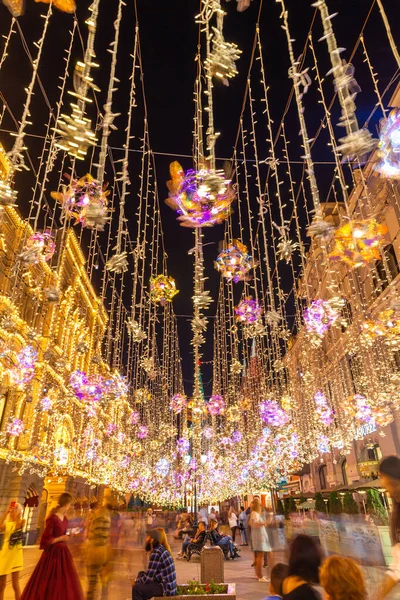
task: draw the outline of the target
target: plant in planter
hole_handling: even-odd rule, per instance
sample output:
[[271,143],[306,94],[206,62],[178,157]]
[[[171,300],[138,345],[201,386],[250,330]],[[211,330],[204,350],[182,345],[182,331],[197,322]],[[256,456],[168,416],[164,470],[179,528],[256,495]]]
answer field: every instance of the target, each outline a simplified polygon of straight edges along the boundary
[[342,513],[343,511],[343,506],[341,501],[337,492],[331,492],[329,500],[329,512],[332,514],[337,515]]
[[323,494],[319,492],[315,494],[315,511],[318,512],[322,513],[326,513],[326,504],[323,498]]
[[343,499],[343,508],[345,513],[350,515],[359,513],[359,507],[353,496],[350,492],[346,492]]
[[228,584],[216,584],[212,579],[210,583],[203,584],[198,581],[194,580],[190,580],[186,585],[177,585],[177,596],[190,596],[213,595],[226,594],[228,590]]
[[374,489],[368,489],[367,492],[367,500],[366,504],[368,513],[370,514],[375,524],[379,526],[388,525],[388,515],[385,507],[382,502],[381,497],[378,491]]

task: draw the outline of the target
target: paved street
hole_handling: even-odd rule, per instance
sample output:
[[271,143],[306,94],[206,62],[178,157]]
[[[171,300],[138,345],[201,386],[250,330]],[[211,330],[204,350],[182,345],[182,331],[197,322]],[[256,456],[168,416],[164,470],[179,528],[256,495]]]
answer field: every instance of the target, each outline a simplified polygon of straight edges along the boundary
[[[246,546],[242,551],[242,558],[234,561],[225,562],[225,582],[236,583],[238,600],[260,600],[268,594],[268,584],[260,583],[255,579],[253,570],[251,567],[252,555]],[[120,550],[112,582],[109,589],[109,600],[124,600],[130,598],[131,579],[143,568],[143,552],[139,549],[133,550]],[[190,563],[183,560],[176,560],[176,565],[179,583],[184,583],[191,579],[200,580],[200,563],[198,557],[193,557]],[[21,576],[21,588],[25,585],[41,553],[37,546],[24,549],[24,558],[25,566]],[[369,568],[365,570],[369,590],[371,594],[375,591],[378,583],[383,575],[382,569]],[[86,590],[86,583],[83,565],[79,557],[76,561],[78,570],[81,575],[84,588]],[[14,596],[10,581],[8,582],[5,596],[5,600],[13,600]],[[400,600],[400,589],[392,594],[388,600]],[[179,544],[174,541],[172,545],[174,557],[179,550]],[[281,561],[284,557],[282,553],[277,559]]]

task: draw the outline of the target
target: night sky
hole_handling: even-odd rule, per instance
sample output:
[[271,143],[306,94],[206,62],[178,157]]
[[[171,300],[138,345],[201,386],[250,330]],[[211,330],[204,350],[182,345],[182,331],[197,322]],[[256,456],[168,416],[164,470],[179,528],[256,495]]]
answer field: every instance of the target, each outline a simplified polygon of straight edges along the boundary
[[[191,332],[187,316],[192,314],[191,302],[193,271],[192,257],[186,254],[193,245],[193,231],[179,227],[174,214],[162,201],[167,195],[165,181],[169,179],[168,166],[176,155],[192,155],[193,105],[193,88],[196,71],[195,57],[198,33],[194,18],[199,11],[199,0],[137,0],[146,101],[148,112],[151,147],[155,153],[164,153],[171,156],[156,155],[156,165],[169,274],[176,278],[180,293],[173,302],[178,316],[185,385],[190,393],[192,374],[192,366],[190,342]],[[221,133],[217,147],[217,157],[231,158],[236,137],[257,20],[261,0],[253,0],[251,7],[244,13],[236,13],[236,2],[222,3],[228,14],[224,24],[226,40],[235,42],[243,52],[238,64],[239,74],[228,87],[215,83],[215,112],[216,130]],[[287,75],[289,64],[286,41],[279,18],[280,6],[272,0],[263,0],[260,20],[260,27],[264,57],[270,91],[271,110],[277,127],[281,119],[291,88],[291,82]],[[57,97],[57,78],[63,67],[63,49],[67,44],[72,17],[55,10],[50,26],[44,54],[39,73],[50,104],[54,108]],[[17,119],[21,117],[24,88],[30,80],[30,65],[17,33],[14,37],[9,56],[0,75],[0,102],[5,101]],[[347,48],[346,59],[350,55],[373,3],[369,0],[328,0],[329,11],[339,13],[333,22],[339,45]],[[364,32],[372,63],[379,75],[381,92],[395,74],[396,65],[390,51],[379,11],[375,5]],[[129,89],[130,54],[133,46],[134,8],[132,0],[128,0],[124,10],[117,75],[121,81],[113,110],[126,114]],[[97,58],[102,68],[94,74],[102,92],[97,102],[102,106],[108,82],[109,56],[106,49],[113,36],[113,23],[117,4],[116,0],[102,0],[96,46]],[[310,0],[287,0],[292,36],[295,40],[296,56],[301,54],[315,12]],[[363,91],[357,99],[358,117],[361,124],[367,119],[376,100],[362,53],[358,51],[355,57],[356,77]],[[205,252],[207,285],[215,299],[220,277],[212,268],[224,227],[218,226],[205,232]],[[38,39],[41,25],[40,14],[46,12],[46,5],[27,0],[26,13],[18,21],[31,52],[36,53],[32,42]],[[48,109],[42,93],[37,87],[32,109],[33,125],[28,129],[29,133],[43,135],[48,117]],[[320,124],[315,84],[305,97],[306,117],[311,138]],[[299,127],[294,103],[288,113],[286,125],[292,144],[293,157],[299,159],[302,153],[298,135]],[[17,177],[20,210],[26,217],[30,190],[33,182],[32,174]],[[322,34],[319,13],[313,28],[322,74],[330,68],[326,45],[316,43]],[[316,172],[323,200],[332,179],[333,165],[316,166]],[[397,0],[386,0],[385,6],[399,47],[398,25],[400,18],[400,7]],[[115,148],[123,144],[125,122],[122,116],[115,124],[121,128],[110,136],[109,144]],[[85,20],[89,2],[77,0],[80,31],[86,36]],[[315,160],[332,160],[325,142],[316,144],[313,154]],[[8,33],[11,20],[7,9],[0,5],[0,34]],[[40,140],[27,138],[30,155],[35,166],[41,149]],[[143,103],[140,97],[134,119],[140,133],[143,120]],[[212,327],[203,353],[205,362],[212,360]],[[204,371],[206,393],[210,393],[211,367],[205,364]],[[7,110],[1,127],[14,130],[16,126]],[[132,180],[138,175],[139,160],[132,158],[130,174]],[[8,134],[0,131],[0,138],[9,150],[12,142]],[[136,199],[132,194],[132,203],[127,206],[127,215],[133,219]],[[83,55],[78,43],[74,47],[72,64]],[[379,112],[370,122],[370,129],[375,134],[380,116]],[[178,158],[186,170],[192,167],[191,158]],[[265,142],[260,140],[261,155],[265,158],[269,154]],[[260,98],[260,89],[254,82],[255,98]],[[393,84],[386,97],[387,102],[394,89]],[[336,106],[333,111],[334,121],[338,114]],[[332,98],[333,86],[327,98]]]

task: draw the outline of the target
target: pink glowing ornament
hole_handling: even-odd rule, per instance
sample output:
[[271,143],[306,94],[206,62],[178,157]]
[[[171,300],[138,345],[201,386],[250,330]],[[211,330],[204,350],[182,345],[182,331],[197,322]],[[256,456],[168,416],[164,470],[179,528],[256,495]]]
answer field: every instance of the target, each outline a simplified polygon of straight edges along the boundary
[[276,427],[281,427],[285,425],[289,422],[289,417],[286,412],[282,409],[276,401],[271,400],[262,401],[259,405],[259,412],[261,419],[269,425]]
[[254,300],[250,297],[243,299],[235,309],[236,319],[240,322],[247,325],[253,324],[260,321],[262,313],[262,308],[260,304],[257,300]]
[[215,394],[213,395],[212,395],[207,405],[207,409],[209,413],[213,416],[220,415],[224,413],[226,406],[226,404],[222,396]]
[[118,443],[123,444],[125,442],[126,436],[123,432],[118,432],[116,438],[118,442]]
[[167,205],[178,213],[178,219],[183,227],[211,227],[226,220],[231,212],[231,205],[236,197],[230,180],[226,179],[223,171],[204,168],[197,171],[190,170],[185,173],[180,164],[176,161],[170,164],[171,180],[166,183],[169,190],[169,197],[166,201]]
[[35,365],[37,361],[38,353],[32,346],[28,345],[21,349],[16,356],[17,364],[11,371],[11,378],[16,385],[28,385],[32,380],[35,373]]
[[183,409],[187,406],[187,399],[186,395],[178,393],[173,396],[170,402],[170,409],[176,414],[177,414],[181,413]]
[[196,471],[198,468],[198,463],[196,459],[194,458],[192,458],[189,463],[189,470],[194,471]]
[[163,478],[167,476],[170,470],[171,466],[170,462],[165,458],[162,458],[156,463],[155,468],[156,473],[163,477]]
[[329,406],[326,398],[324,392],[319,391],[314,395],[314,399],[316,406],[316,412],[319,416],[321,421],[324,425],[328,426],[332,424],[334,419],[334,414],[332,410]]
[[132,425],[137,425],[140,421],[140,413],[136,411],[131,412],[130,421]]
[[139,479],[134,479],[128,484],[128,488],[131,490],[137,490],[139,488],[140,484],[140,483]]
[[27,239],[24,248],[19,256],[20,260],[26,264],[29,265],[37,264],[41,262],[46,262],[50,261],[54,254],[56,248],[52,234],[45,232],[44,233],[36,232]]
[[356,404],[356,408],[355,417],[358,421],[361,421],[367,423],[372,421],[372,411],[370,407],[367,402],[367,400],[362,394],[356,394],[352,397]]
[[107,435],[111,437],[112,436],[116,434],[117,430],[117,425],[114,423],[110,423],[107,427],[106,431]]
[[148,429],[146,425],[142,425],[138,428],[137,437],[142,440],[147,438],[148,436]]
[[24,426],[23,421],[17,418],[13,418],[7,427],[7,433],[12,436],[16,437],[20,435],[24,432]]
[[213,429],[210,427],[204,427],[202,430],[202,434],[205,439],[212,439],[214,435]]
[[188,452],[190,448],[190,441],[185,438],[181,438],[177,440],[176,444],[177,452],[182,456],[188,453]]
[[227,279],[236,283],[240,281],[246,281],[250,279],[248,274],[257,264],[248,253],[247,247],[238,240],[233,240],[232,244],[225,246],[218,256],[214,264],[216,269]]
[[242,433],[239,431],[237,430],[232,433],[232,441],[235,443],[239,443],[242,441],[243,437]]
[[44,412],[48,411],[52,409],[53,403],[50,397],[46,396],[44,397],[43,397],[40,404],[41,404],[41,408]]
[[324,335],[329,328],[339,317],[339,313],[331,306],[330,302],[322,299],[318,299],[313,301],[309,307],[304,312],[303,316],[307,332],[314,333],[321,337]]

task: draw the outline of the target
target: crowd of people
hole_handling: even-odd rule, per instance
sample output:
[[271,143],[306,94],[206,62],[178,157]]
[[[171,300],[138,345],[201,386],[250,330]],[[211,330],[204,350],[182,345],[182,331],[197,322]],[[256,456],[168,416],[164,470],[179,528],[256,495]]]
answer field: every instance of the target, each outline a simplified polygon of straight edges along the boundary
[[[157,527],[155,512],[151,509],[139,517],[127,513],[123,519],[107,497],[100,507],[95,506],[83,524],[73,516],[67,521],[73,507],[71,494],[63,493],[48,518],[40,542],[41,556],[21,595],[19,575],[23,567],[23,508],[14,501],[0,518],[0,530],[3,534],[3,543],[0,553],[0,600],[4,599],[7,577],[11,576],[15,600],[96,600],[100,587],[101,599],[107,599],[109,584],[115,563],[124,559],[120,553],[115,560],[119,542],[123,539],[124,555],[131,539],[144,543],[144,568],[132,579],[132,600],[149,600],[154,597],[173,596],[177,594],[177,574],[167,534],[183,543],[179,557],[184,557],[191,544],[203,545],[207,539],[211,545],[227,549],[228,558],[239,556],[236,542],[237,530],[241,535],[241,545],[250,547],[254,557],[253,566],[258,581],[269,585],[269,595],[266,600],[367,600],[368,596],[363,571],[356,561],[348,557],[335,555],[323,558],[318,539],[302,534],[297,536],[283,554],[288,559],[284,562],[276,562],[277,553],[271,540],[271,532],[279,525],[261,504],[259,496],[255,496],[247,510],[242,505],[238,511],[233,504],[226,513],[226,523],[215,508],[202,507],[197,515],[185,513],[164,517],[164,527]],[[391,532],[393,548],[393,560],[373,600],[383,600],[400,581],[400,459],[393,456],[382,460],[380,467],[380,477],[392,500]],[[76,566],[79,562],[74,541],[80,535],[79,547],[86,571],[87,586],[85,595]]]

